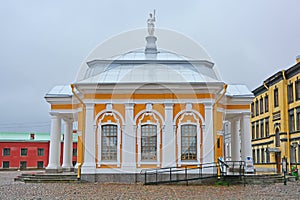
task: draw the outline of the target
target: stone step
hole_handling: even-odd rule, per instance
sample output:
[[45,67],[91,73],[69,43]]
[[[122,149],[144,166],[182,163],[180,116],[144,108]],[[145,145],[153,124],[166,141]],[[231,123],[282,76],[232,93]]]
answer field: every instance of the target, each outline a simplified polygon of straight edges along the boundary
[[69,179],[27,179],[25,178],[23,182],[28,183],[44,183],[59,182],[63,182],[67,183],[68,182],[80,182],[76,179],[77,180]]
[[15,181],[28,182],[71,182],[78,181],[77,176],[76,174],[45,174],[41,173],[43,174],[23,174],[19,176],[14,179]]

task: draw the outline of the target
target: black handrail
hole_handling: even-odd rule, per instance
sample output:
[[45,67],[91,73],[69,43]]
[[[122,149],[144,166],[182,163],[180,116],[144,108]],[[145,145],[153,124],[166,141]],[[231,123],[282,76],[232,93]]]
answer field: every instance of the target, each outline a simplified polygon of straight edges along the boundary
[[[145,169],[141,171],[141,174],[144,174],[145,181],[144,184],[152,184],[167,183],[185,181],[188,186],[188,180],[194,180],[208,178],[214,177],[218,177],[218,171],[219,165],[217,162],[216,162],[201,164],[198,166],[192,166],[176,167],[172,167],[153,169]],[[209,173],[205,174],[202,172],[206,169],[212,169],[213,171]]]
[[[145,169],[141,170],[140,174],[144,174],[144,185],[153,184],[169,183],[176,182],[180,182],[185,181],[188,186],[188,180],[194,180],[211,178],[216,177],[220,178],[227,175],[228,169],[233,169],[231,176],[232,175],[244,176],[244,168],[245,164],[244,161],[226,161],[219,160],[219,162],[203,163],[197,166],[170,167],[161,168],[153,169]],[[213,169],[210,172],[205,174],[205,169]],[[234,171],[235,167],[238,167],[238,174]],[[224,172],[224,167],[226,168]],[[245,177],[244,180],[245,181]]]

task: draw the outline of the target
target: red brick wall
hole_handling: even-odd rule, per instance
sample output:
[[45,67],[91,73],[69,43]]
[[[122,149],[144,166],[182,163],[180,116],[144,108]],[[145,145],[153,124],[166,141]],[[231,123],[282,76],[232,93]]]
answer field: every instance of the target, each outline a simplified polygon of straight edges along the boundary
[[[27,168],[37,168],[37,162],[39,161],[43,161],[44,163],[44,167],[47,167],[48,163],[49,149],[49,141],[45,142],[26,141],[26,142],[19,141],[15,142],[2,142],[4,141],[0,142],[0,168],[3,168],[3,161],[9,161],[10,168],[20,168],[20,162],[25,160],[27,164]],[[3,156],[3,149],[5,148],[10,148],[10,155],[8,156]],[[21,148],[26,148],[28,149],[27,154],[27,156],[21,156]],[[44,150],[44,156],[38,156],[38,148],[43,148]],[[61,144],[61,154],[60,159],[62,165],[63,155],[63,141]],[[72,160],[72,161],[76,161],[78,157],[74,156],[73,155]],[[77,148],[77,143],[73,143],[73,148]]]

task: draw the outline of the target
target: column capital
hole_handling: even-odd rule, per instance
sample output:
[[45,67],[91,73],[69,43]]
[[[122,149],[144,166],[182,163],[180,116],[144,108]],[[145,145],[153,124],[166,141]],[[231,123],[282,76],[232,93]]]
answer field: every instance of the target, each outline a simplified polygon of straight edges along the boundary
[[165,109],[173,109],[173,107],[174,103],[164,103]]
[[243,118],[250,118],[250,112],[243,112],[242,115]]
[[94,109],[94,105],[96,104],[92,103],[85,103],[85,106],[87,110],[91,110]]
[[211,104],[203,104],[205,105],[204,109],[207,111],[212,110],[213,109],[213,105]]
[[66,117],[62,117],[63,121],[66,123],[73,123],[74,121],[74,119],[72,118]]
[[57,118],[60,117],[61,119],[61,114],[57,112],[50,111],[49,113],[52,119],[53,116],[53,118]]
[[205,106],[206,107],[212,107],[215,102],[215,100],[213,99],[209,99],[211,100],[207,100],[202,102]]
[[132,103],[124,103],[126,109],[133,109],[133,106],[136,104]]

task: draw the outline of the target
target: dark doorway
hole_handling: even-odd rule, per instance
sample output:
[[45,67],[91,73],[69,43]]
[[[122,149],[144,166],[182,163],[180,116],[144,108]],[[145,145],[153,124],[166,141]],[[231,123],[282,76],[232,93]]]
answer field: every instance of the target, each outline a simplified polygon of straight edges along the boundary
[[275,156],[276,162],[277,173],[281,173],[281,152],[275,152]]

